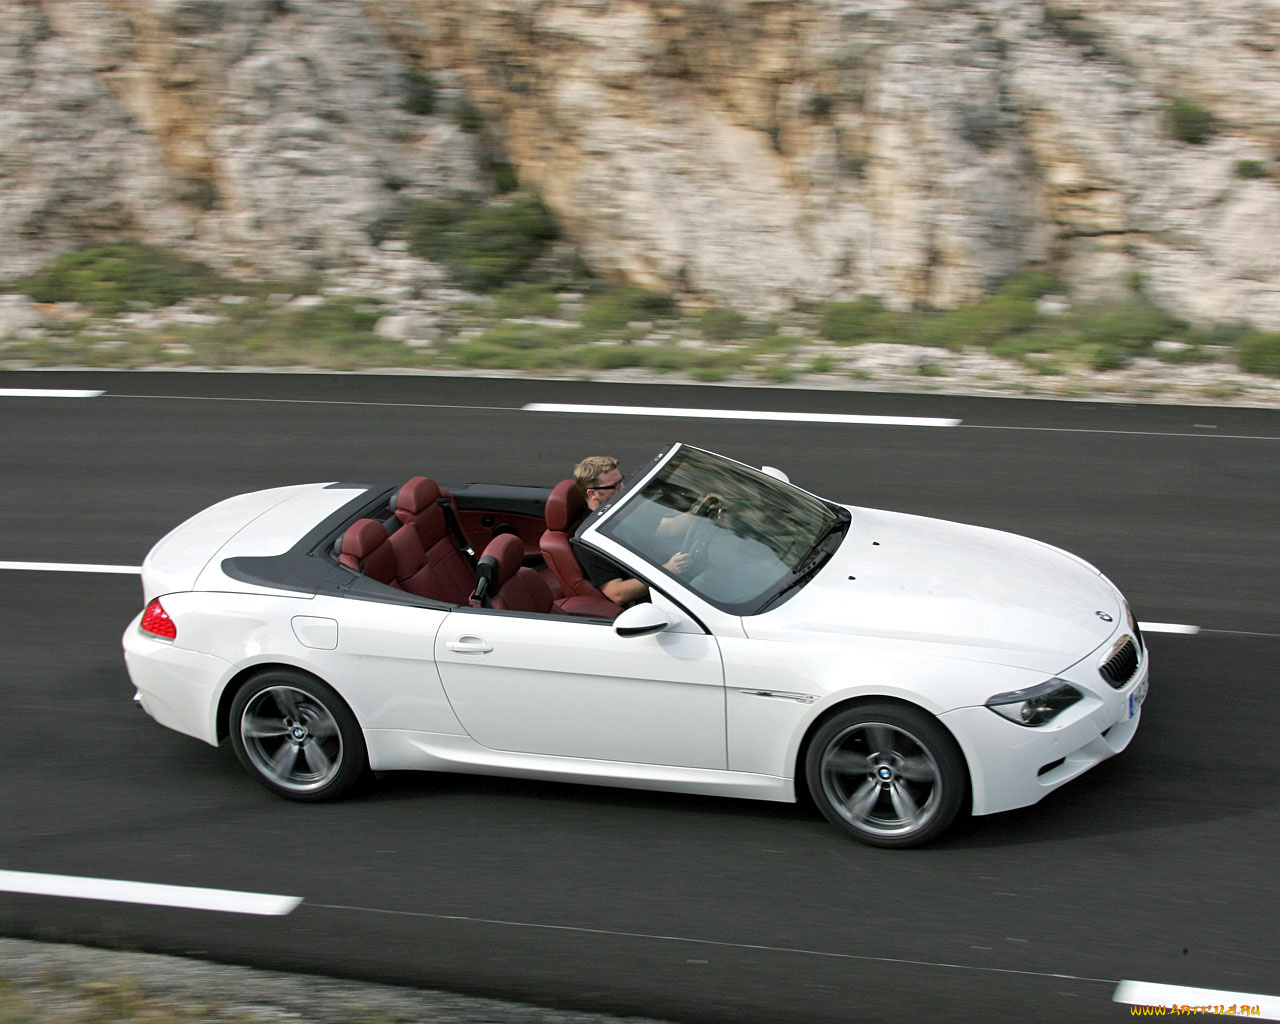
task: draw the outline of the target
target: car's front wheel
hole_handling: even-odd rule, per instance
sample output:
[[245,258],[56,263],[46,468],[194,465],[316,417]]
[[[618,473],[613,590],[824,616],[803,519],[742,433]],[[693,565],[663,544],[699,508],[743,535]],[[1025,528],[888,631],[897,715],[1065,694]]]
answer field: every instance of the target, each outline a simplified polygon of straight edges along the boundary
[[835,714],[819,728],[808,748],[805,769],[810,794],[825,817],[843,831],[872,846],[902,848],[930,841],[948,827],[959,811],[965,794],[967,774],[962,756],[953,738],[931,715],[910,706],[885,703],[857,706]]
[[275,669],[257,675],[244,684],[233,699],[230,711],[230,733],[235,752],[242,765],[268,788],[288,798],[305,801],[320,801],[334,798],[348,791],[363,775],[368,759],[361,729],[351,710],[332,688],[309,675],[286,669]]

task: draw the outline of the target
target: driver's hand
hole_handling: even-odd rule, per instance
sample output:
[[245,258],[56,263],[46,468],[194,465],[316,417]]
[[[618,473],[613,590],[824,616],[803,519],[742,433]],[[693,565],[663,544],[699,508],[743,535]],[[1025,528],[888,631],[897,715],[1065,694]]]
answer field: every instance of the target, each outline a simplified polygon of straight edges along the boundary
[[722,505],[722,499],[718,494],[712,493],[708,493],[696,502],[691,511],[694,515],[709,516],[719,511]]
[[664,568],[677,575],[680,575],[689,568],[691,557],[688,553],[681,552],[677,552],[665,563]]

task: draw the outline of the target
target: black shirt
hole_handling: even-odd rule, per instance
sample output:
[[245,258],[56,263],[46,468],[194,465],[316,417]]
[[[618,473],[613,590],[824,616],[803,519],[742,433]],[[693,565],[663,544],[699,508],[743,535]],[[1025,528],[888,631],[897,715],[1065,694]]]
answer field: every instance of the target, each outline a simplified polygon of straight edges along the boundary
[[586,576],[597,589],[601,589],[607,583],[617,579],[631,578],[631,574],[625,570],[614,560],[587,547],[579,541],[578,536],[591,521],[588,517],[578,528],[572,540],[574,553]]

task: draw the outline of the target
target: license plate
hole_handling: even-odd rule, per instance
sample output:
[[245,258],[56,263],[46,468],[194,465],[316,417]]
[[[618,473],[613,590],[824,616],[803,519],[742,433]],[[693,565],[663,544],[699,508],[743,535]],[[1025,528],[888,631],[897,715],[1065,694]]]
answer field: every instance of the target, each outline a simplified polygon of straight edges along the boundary
[[1128,696],[1128,718],[1133,718],[1137,713],[1144,701],[1147,694],[1149,681],[1144,679],[1142,683]]

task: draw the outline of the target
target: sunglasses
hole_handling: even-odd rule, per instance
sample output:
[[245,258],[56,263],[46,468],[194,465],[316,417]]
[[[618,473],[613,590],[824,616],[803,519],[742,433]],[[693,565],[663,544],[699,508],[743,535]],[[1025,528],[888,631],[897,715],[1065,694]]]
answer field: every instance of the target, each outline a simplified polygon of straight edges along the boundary
[[596,485],[589,488],[598,492],[613,491],[621,487],[625,481],[625,477],[620,477],[619,481],[615,484],[606,486]]

